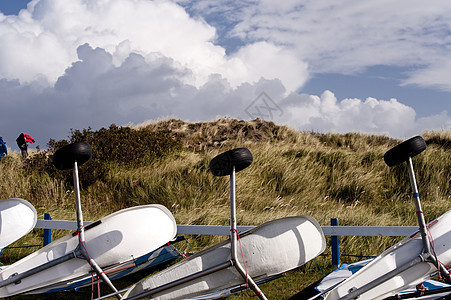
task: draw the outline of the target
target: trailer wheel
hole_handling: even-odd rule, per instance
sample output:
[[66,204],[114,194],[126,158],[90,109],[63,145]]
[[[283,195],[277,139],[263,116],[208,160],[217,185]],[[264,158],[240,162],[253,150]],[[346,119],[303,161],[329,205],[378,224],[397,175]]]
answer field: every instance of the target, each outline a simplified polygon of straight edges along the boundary
[[231,175],[233,170],[233,165],[235,168],[235,172],[238,172],[246,168],[252,164],[253,158],[251,152],[246,148],[239,148],[230,150],[219,155],[212,159],[209,166],[212,173],[216,176],[222,176]]
[[89,160],[92,156],[92,149],[90,145],[86,142],[75,142],[75,143],[67,145],[59,149],[54,153],[53,158],[53,163],[56,168],[60,170],[65,170],[73,168],[75,160],[79,166]]
[[424,140],[421,136],[416,136],[409,139],[392,148],[384,154],[384,160],[386,164],[390,167],[400,164],[408,160],[409,157],[413,157],[420,153],[426,149],[426,144]]

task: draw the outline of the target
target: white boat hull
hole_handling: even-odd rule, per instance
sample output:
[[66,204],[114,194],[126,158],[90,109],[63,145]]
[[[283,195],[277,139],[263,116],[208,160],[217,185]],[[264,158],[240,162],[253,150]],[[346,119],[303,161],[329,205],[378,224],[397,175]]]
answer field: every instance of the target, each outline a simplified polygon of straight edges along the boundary
[[[374,259],[368,259],[363,261],[358,262],[348,265],[344,264],[339,268],[335,270],[325,277],[315,288],[315,289],[321,293],[325,292],[357,272],[362,268],[372,261]],[[451,292],[446,291],[430,295],[424,295],[420,296],[415,288],[411,289],[404,290],[396,294],[401,296],[408,295],[415,293],[415,299],[430,300],[441,299],[451,294]],[[438,291],[444,288],[451,288],[450,284],[445,283],[430,279],[422,283],[426,287],[428,291]]]
[[[164,263],[166,263],[180,256],[180,253],[171,245],[165,245],[141,257],[132,259],[102,269],[112,282],[113,281],[143,270],[148,268],[152,268]],[[34,294],[51,293],[61,291],[69,291],[93,285],[93,279],[91,274],[86,274],[68,281],[62,282],[46,286],[40,289],[30,291],[24,294]]]
[[[142,256],[158,248],[172,239],[176,236],[177,226],[172,215],[164,206],[156,205],[146,205],[129,208],[113,213],[86,227],[84,247],[91,258],[102,268],[110,266]],[[22,279],[17,283],[8,284],[0,289],[0,297],[7,297],[44,288],[59,283],[68,282],[91,273],[91,267],[87,260],[82,258],[73,258],[65,262],[41,271],[38,273]],[[79,237],[75,234],[69,234],[64,237],[55,241],[43,248],[18,261],[0,272],[0,283],[16,273],[20,274],[66,255],[74,252],[79,244]]]
[[[323,232],[316,220],[308,216],[299,216],[279,219],[265,223],[248,231],[241,235],[240,240],[242,252],[238,254],[239,261],[246,268],[249,275],[256,281],[262,280],[298,267],[322,253],[326,245]],[[136,284],[124,295],[125,298],[130,297],[204,270],[211,268],[231,260],[230,242],[227,240],[204,250],[191,257]],[[245,283],[244,279],[233,266],[190,281],[152,296],[152,299],[184,299],[196,297],[212,293]]]
[[[423,245],[420,234],[417,233],[403,240],[388,249],[360,270],[338,285],[324,296],[324,299],[331,300],[340,299],[348,295],[350,290],[354,290],[364,286],[392,271],[398,269],[412,261],[422,253]],[[383,299],[407,289],[413,288],[418,284],[428,279],[437,272],[437,267],[428,262],[419,262],[402,272],[361,294],[360,299]],[[434,250],[439,261],[448,266],[451,262],[451,231],[449,225],[451,221],[451,211],[448,212],[428,224],[429,232],[433,240]]]
[[37,214],[35,208],[28,201],[18,198],[9,198],[11,199],[0,200],[0,250],[14,242],[29,232],[35,227],[37,220]]
[[[186,299],[189,300],[204,300],[221,299],[226,298],[229,296],[242,292],[250,289],[250,288],[246,283],[236,286],[223,290],[199,296],[192,298]],[[279,278],[283,276],[282,274],[264,279],[260,281],[257,281],[256,284],[259,285],[266,283]],[[250,294],[253,292],[249,292]]]

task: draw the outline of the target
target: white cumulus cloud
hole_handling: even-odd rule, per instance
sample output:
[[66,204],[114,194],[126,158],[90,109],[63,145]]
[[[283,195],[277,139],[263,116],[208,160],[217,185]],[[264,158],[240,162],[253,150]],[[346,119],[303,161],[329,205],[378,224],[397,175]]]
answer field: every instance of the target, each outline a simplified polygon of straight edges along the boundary
[[[321,42],[309,34],[311,39],[303,40],[299,27],[293,34],[288,25],[290,19],[296,19],[305,8],[290,0],[277,5],[272,13],[270,1],[262,1],[257,12],[246,6],[248,2],[242,2],[243,10],[239,15],[256,17],[249,21],[258,25],[255,32],[251,32],[252,24],[236,16],[224,16],[236,22],[235,34],[252,37],[229,54],[219,43],[218,31],[203,18],[188,12],[184,6],[170,0],[73,0],[69,1],[49,0],[34,0],[16,16],[0,16],[0,134],[7,142],[8,146],[14,148],[14,141],[20,132],[29,132],[43,148],[50,138],[57,139],[66,138],[71,129],[108,127],[112,122],[117,125],[138,124],[147,120],[171,117],[192,121],[208,120],[224,116],[245,119],[260,117],[303,130],[343,132],[356,131],[387,134],[397,137],[407,137],[427,129],[451,128],[450,117],[447,111],[434,116],[417,118],[414,109],[394,99],[337,99],[331,90],[318,95],[297,94],[295,90],[308,80],[312,67],[306,58],[318,55],[317,60],[312,60],[314,66],[333,66],[334,56],[328,57],[326,49],[336,45],[324,40],[317,55],[312,52],[311,44]],[[266,19],[269,13],[288,14],[285,18]],[[320,4],[309,4],[314,12],[323,10]],[[354,9],[357,15],[363,8],[359,5]],[[278,33],[272,31],[275,25],[279,25]],[[265,112],[268,104],[276,106]],[[260,103],[263,94],[268,98]],[[206,9],[211,7],[201,1]],[[287,38],[293,36],[293,44]]]
[[[296,58],[294,54],[268,43],[255,43],[245,48],[238,54],[231,57],[227,56],[224,48],[215,44],[216,30],[201,19],[191,17],[182,7],[171,1],[119,0],[94,1],[90,0],[73,0],[66,2],[55,0],[35,0],[17,16],[1,16],[0,21],[0,77],[19,79],[22,82],[29,82],[41,77],[53,84],[77,58],[76,48],[88,42],[94,48],[98,47],[107,50],[113,57],[113,61],[118,66],[132,52],[140,54],[148,59],[159,55],[171,58],[182,67],[190,68],[194,76],[185,79],[198,86],[204,84],[213,72],[229,78],[230,82],[235,86],[244,82],[258,81],[262,76],[276,78],[285,77],[288,86],[294,89],[302,84],[307,77],[305,65]],[[286,76],[286,67],[290,66],[300,68],[290,76]],[[276,66],[275,61],[281,61],[282,67]]]
[[308,63],[310,73],[328,73],[357,74],[371,66],[386,65],[413,68],[403,83],[451,89],[451,81],[447,81],[439,74],[432,72],[439,71],[443,74],[451,70],[449,62],[451,58],[449,34],[451,30],[451,2],[435,0],[429,1],[413,0],[389,1],[391,0],[369,1],[344,0],[339,2],[321,1],[282,1],[260,0],[225,1],[224,5],[217,5],[217,0],[198,0],[194,1],[178,0],[195,14],[203,16],[220,16],[227,21],[230,27],[228,38],[237,37],[245,44],[260,41],[264,41],[277,45],[282,45],[293,50],[297,58]]

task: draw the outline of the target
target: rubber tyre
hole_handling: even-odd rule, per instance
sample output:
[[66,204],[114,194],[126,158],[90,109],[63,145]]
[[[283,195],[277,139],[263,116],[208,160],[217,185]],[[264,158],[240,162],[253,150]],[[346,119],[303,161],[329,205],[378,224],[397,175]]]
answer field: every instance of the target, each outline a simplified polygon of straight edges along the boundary
[[409,157],[413,157],[417,155],[426,149],[426,143],[421,136],[416,136],[409,139],[392,148],[384,154],[384,160],[386,164],[390,167],[400,164],[408,160]]
[[231,175],[233,171],[233,166],[235,166],[235,172],[238,172],[246,168],[252,164],[253,158],[251,152],[246,148],[239,148],[230,150],[219,155],[212,159],[209,166],[211,172],[216,176],[224,176]]
[[57,169],[62,170],[72,169],[76,160],[79,166],[89,160],[92,156],[92,149],[90,145],[86,142],[75,142],[75,143],[67,145],[59,149],[54,153],[53,158],[53,164]]

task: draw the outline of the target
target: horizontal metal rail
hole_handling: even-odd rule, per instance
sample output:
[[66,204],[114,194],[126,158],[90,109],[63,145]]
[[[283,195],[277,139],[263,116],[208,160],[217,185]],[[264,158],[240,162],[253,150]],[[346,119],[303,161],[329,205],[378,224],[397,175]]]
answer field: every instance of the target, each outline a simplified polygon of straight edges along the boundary
[[[409,236],[418,231],[418,226],[322,226],[321,228],[326,236]],[[230,235],[230,226],[199,225],[177,225],[177,234],[198,235]],[[52,220],[38,220],[35,228],[42,229],[52,229],[75,230],[77,229],[77,225],[76,221]],[[237,229],[240,233],[246,231],[255,227],[256,226],[238,226]],[[84,222],[84,225],[88,225],[93,222]]]

